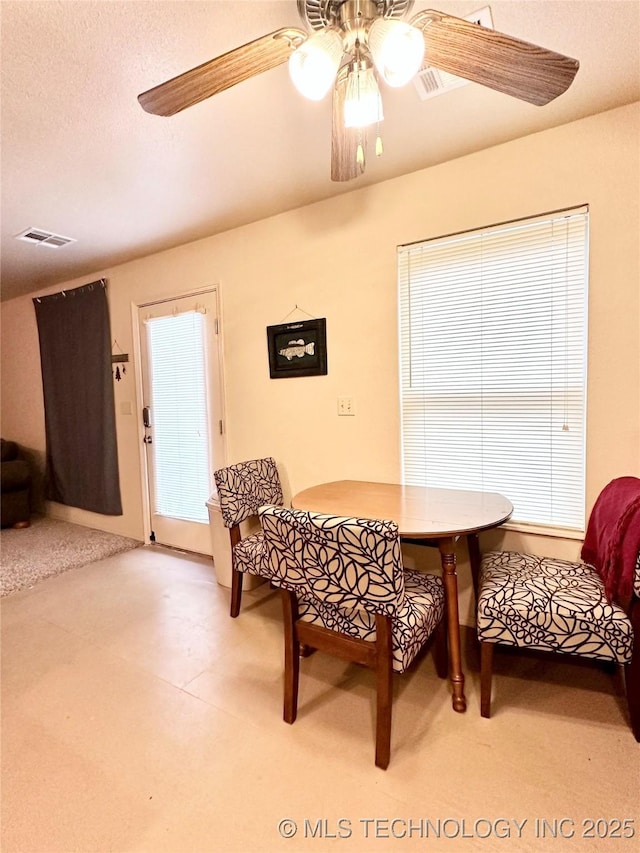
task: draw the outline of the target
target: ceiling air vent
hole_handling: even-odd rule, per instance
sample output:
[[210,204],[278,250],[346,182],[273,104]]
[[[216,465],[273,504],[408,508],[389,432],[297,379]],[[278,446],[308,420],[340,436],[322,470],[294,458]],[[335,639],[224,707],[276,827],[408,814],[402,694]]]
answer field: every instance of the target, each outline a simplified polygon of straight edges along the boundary
[[[437,95],[443,94],[461,86],[467,85],[470,81],[431,67],[425,66],[413,79],[414,85],[421,99],[426,100]],[[478,24],[489,29],[493,29],[493,22],[490,7],[487,6],[465,17],[465,20]]]
[[53,248],[59,248],[76,241],[74,238],[65,237],[61,235],[42,229],[31,227],[16,235],[16,239]]

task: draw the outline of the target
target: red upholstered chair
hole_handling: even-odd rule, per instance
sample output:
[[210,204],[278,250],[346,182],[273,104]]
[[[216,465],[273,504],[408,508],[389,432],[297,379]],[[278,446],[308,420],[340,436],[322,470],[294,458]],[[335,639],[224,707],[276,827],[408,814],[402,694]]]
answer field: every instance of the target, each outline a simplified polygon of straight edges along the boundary
[[496,644],[581,656],[624,666],[627,698],[632,729],[636,740],[640,741],[640,478],[622,477],[612,481],[601,493],[591,513],[581,554],[583,562],[573,562],[516,552],[490,552],[483,556],[480,570],[477,613],[477,630],[481,648],[481,715],[490,717],[493,649]]

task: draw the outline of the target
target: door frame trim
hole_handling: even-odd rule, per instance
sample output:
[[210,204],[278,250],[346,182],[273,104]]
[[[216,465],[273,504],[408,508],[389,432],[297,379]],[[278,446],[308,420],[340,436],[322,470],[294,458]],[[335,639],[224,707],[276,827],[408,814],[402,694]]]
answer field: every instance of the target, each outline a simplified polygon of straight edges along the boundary
[[[131,315],[134,364],[136,408],[136,424],[138,440],[138,450],[143,531],[145,544],[152,544],[150,537],[152,531],[147,458],[143,445],[144,432],[141,414],[144,397],[142,361],[142,347],[140,333],[139,313],[142,308],[149,307],[180,299],[194,297],[206,294],[213,294],[216,302],[216,315],[218,324],[215,344],[217,348],[218,370],[218,380],[220,392],[220,406],[223,429],[221,440],[223,459],[221,465],[226,465],[227,456],[226,397],[224,378],[225,374],[223,358],[224,352],[222,339],[221,296],[221,284],[213,283],[197,288],[156,299],[130,303]],[[209,426],[213,430],[213,423]]]

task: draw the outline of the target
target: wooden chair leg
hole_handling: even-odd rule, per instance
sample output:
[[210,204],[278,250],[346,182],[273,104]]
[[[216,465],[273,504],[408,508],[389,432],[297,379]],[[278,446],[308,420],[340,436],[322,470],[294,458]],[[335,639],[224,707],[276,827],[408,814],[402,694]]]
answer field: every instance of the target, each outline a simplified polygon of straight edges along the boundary
[[438,677],[445,679],[448,677],[448,649],[446,616],[443,616],[434,633],[433,650],[435,667]]
[[229,528],[232,569],[232,578],[231,595],[230,616],[235,619],[239,614],[241,605],[243,578],[242,573],[235,568],[235,549],[241,538],[240,526],[236,524]]
[[232,582],[231,595],[230,616],[235,619],[239,614],[242,596],[243,573],[235,569],[232,569]]
[[633,654],[631,662],[625,666],[625,682],[627,701],[632,730],[636,741],[640,742],[640,601],[634,597],[629,614],[634,632],[634,639]]
[[376,745],[375,764],[382,769],[387,769],[390,759],[391,728],[392,710],[392,676],[393,672],[392,659],[392,639],[391,618],[376,614],[376,677],[377,689],[376,706]]
[[485,642],[480,642],[481,656],[481,717],[490,718],[491,706],[492,672],[494,644]]
[[285,722],[293,724],[297,716],[298,687],[299,681],[300,651],[300,644],[297,636],[296,623],[298,616],[298,604],[294,594],[285,589],[281,590],[283,606],[284,638],[284,704],[283,717]]

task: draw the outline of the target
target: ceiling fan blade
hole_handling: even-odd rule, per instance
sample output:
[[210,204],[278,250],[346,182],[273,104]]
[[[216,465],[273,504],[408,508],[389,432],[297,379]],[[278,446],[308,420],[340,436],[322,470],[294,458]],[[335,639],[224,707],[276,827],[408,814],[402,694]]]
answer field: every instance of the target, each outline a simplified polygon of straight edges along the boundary
[[333,94],[332,133],[331,162],[331,180],[335,182],[344,182],[355,178],[364,173],[365,163],[357,163],[357,148],[360,140],[364,151],[365,145],[365,129],[345,128],[344,109],[344,103],[346,95],[347,84],[348,66],[343,66],[337,76]]
[[298,28],[282,28],[206,62],[139,95],[138,100],[145,111],[157,115],[170,116],[207,98],[258,74],[275,67],[286,61],[294,50],[307,39],[307,34]]
[[577,60],[450,15],[430,10],[417,14],[410,23],[422,31],[425,43],[425,62],[436,68],[539,106],[546,104],[564,92],[574,79],[579,67]]

